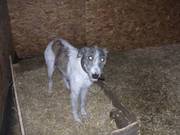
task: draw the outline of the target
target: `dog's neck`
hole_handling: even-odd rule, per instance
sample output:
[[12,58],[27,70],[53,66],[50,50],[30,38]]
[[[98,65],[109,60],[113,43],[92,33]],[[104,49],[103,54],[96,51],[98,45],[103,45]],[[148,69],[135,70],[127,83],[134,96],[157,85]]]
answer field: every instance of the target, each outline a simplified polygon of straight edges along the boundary
[[86,71],[87,75],[88,73],[83,65],[82,58],[83,58],[82,56],[80,61],[81,67],[85,73]]

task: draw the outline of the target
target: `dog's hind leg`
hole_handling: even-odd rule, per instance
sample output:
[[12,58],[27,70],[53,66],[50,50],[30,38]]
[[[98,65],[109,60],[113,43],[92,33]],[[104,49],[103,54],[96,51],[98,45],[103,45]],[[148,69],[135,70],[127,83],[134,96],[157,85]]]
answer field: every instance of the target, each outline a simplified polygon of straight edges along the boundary
[[55,67],[55,56],[52,50],[52,43],[54,42],[50,42],[48,46],[45,51],[44,55],[47,67],[48,73],[48,88],[49,86],[48,92],[51,93],[52,93],[53,80],[52,79],[53,74]]
[[54,70],[54,65],[49,65],[48,68],[48,92],[51,93],[52,93],[53,80],[52,79],[53,74]]

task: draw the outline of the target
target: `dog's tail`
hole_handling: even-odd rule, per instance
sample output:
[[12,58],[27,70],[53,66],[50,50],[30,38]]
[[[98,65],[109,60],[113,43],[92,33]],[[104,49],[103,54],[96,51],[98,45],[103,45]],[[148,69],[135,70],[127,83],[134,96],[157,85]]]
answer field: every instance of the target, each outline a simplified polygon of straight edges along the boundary
[[73,48],[74,50],[74,48],[70,43],[65,40],[61,38],[60,40],[63,45],[68,48],[71,49]]
[[77,48],[73,47],[73,45],[67,41],[62,38],[57,38],[53,40],[53,44],[55,44],[59,42],[59,45],[63,45],[63,47],[69,50],[69,49],[72,50],[76,49]]

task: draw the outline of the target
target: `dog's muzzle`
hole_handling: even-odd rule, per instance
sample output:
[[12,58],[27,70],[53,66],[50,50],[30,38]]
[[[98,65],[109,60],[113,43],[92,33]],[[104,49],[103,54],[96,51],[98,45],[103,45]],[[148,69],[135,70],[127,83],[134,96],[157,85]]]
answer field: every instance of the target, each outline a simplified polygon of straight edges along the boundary
[[93,74],[92,75],[93,80],[94,79],[98,79],[99,78],[99,74],[95,74],[97,73]]

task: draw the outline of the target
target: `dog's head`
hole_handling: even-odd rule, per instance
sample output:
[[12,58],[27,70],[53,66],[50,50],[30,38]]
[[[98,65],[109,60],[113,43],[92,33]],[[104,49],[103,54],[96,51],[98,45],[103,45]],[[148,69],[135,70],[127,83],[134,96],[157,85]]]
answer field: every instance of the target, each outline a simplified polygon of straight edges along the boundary
[[91,81],[97,81],[98,79],[101,75],[103,71],[104,66],[106,62],[107,56],[107,50],[105,49],[100,48],[96,47],[86,47],[79,49],[77,57],[80,58],[81,58],[81,64],[83,69],[88,75]]

